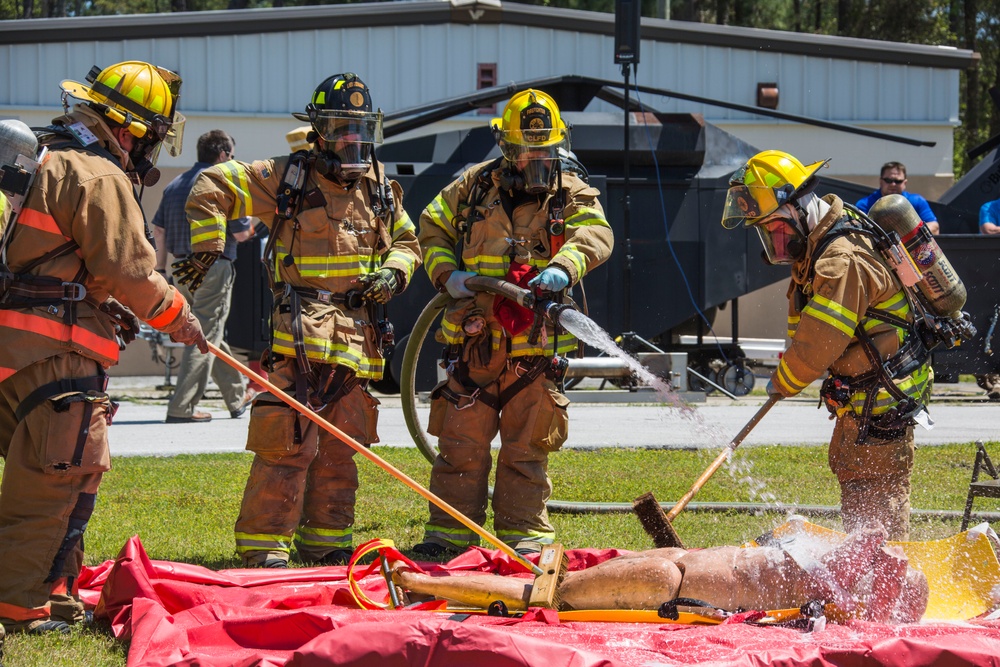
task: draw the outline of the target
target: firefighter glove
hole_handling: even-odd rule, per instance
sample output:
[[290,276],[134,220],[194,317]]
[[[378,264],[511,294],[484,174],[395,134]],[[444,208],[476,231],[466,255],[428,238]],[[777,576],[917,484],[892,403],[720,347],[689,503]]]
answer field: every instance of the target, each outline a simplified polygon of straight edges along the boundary
[[549,292],[558,292],[567,288],[569,284],[569,277],[566,271],[558,267],[552,266],[546,268],[538,275],[527,283],[529,286],[536,287]]
[[179,329],[169,334],[171,339],[175,342],[187,345],[195,345],[203,353],[209,353],[208,343],[203,333],[200,323],[193,313],[188,312],[186,319]]
[[774,386],[773,381],[769,380],[765,388],[766,392],[769,397],[778,397],[779,400],[783,398],[783,396]]
[[477,274],[470,272],[458,270],[453,270],[448,276],[444,286],[450,296],[455,299],[474,297],[475,293],[465,286],[466,281]]
[[186,285],[191,292],[195,292],[201,284],[210,268],[219,257],[219,253],[213,252],[198,252],[172,263],[173,274],[177,284]]
[[358,280],[363,286],[362,298],[367,301],[372,301],[382,304],[388,303],[391,298],[397,293],[401,284],[398,271],[390,268],[383,268]]
[[140,322],[133,312],[115,299],[109,297],[107,300],[100,304],[99,309],[111,317],[115,326],[117,335],[121,338],[122,342],[126,345],[134,341],[140,329]]

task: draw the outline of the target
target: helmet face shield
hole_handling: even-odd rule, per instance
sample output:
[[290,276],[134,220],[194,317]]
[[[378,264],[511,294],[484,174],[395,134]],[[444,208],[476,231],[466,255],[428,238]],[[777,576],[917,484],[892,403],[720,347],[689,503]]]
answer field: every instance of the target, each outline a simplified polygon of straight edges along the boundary
[[807,244],[806,238],[793,220],[783,215],[778,215],[760,223],[753,225],[759,236],[762,243],[767,261],[773,265],[791,264],[804,255]]
[[361,112],[322,110],[317,112],[312,122],[313,130],[328,143],[333,144],[339,141],[363,144],[381,144],[383,140],[382,115],[381,111],[373,112]]
[[325,150],[332,154],[339,163],[339,176],[347,180],[353,180],[362,176],[368,171],[372,158],[374,145],[382,143],[382,112],[330,111],[318,111],[312,122],[312,126],[325,145]]
[[755,221],[778,210],[779,205],[772,188],[761,185],[754,185],[748,186],[741,183],[732,184],[728,191],[722,218],[722,225],[727,229],[734,229],[739,226],[755,224]]

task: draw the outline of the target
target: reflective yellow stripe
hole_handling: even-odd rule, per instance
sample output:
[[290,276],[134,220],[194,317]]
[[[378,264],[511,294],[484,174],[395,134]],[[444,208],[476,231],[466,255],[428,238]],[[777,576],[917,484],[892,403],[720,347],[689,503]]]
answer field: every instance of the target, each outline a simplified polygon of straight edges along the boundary
[[477,534],[467,529],[459,528],[449,528],[427,523],[425,526],[425,537],[430,538],[435,538],[444,541],[457,547],[464,548],[470,546],[476,546],[480,544],[480,539]]
[[236,198],[236,206],[229,212],[231,220],[253,214],[252,198],[245,168],[234,160],[216,165],[223,176],[224,181]]
[[840,304],[820,295],[814,295],[807,305],[801,312],[801,316],[810,316],[825,323],[848,336],[853,337],[859,319],[858,315]]
[[204,220],[198,220],[190,221],[191,239],[192,246],[206,241],[225,240],[226,221],[224,217],[220,216]]
[[789,338],[793,338],[800,322],[800,316],[797,315],[793,316],[791,315],[788,317],[787,332]]
[[789,393],[796,394],[802,391],[808,385],[800,380],[790,371],[784,357],[779,364],[775,378],[782,387]]
[[[925,395],[928,389],[931,372],[930,365],[924,364],[917,371],[903,379],[895,382],[896,387],[907,396],[923,403],[927,400]],[[876,415],[885,413],[899,403],[885,388],[880,388],[877,392],[872,414]],[[851,395],[850,406],[859,416],[863,411],[865,401],[867,397],[867,392],[861,391]]]
[[393,241],[397,241],[402,235],[408,232],[416,232],[416,227],[406,212],[403,210],[401,217],[396,220],[394,224],[394,230],[392,238]]
[[581,207],[577,212],[564,220],[566,226],[599,226],[610,227],[609,223],[599,211],[591,208]]
[[441,265],[449,265],[457,270],[458,262],[453,250],[439,246],[431,246],[426,249],[424,259],[424,265],[428,276],[433,276],[437,268]]
[[554,543],[555,535],[555,531],[544,531],[528,530],[524,531],[509,529],[497,530],[496,534],[502,541],[511,546],[515,546],[518,542],[525,541],[531,541],[543,544],[550,544]]
[[289,552],[291,547],[291,538],[285,535],[265,534],[252,534],[237,532],[235,534],[236,548],[238,553],[243,554],[253,551],[280,551]]
[[416,259],[405,250],[394,249],[389,251],[383,264],[387,263],[391,261],[404,266],[405,277],[408,282],[415,269]]
[[[312,337],[304,337],[303,341],[307,358],[326,363],[334,363],[343,365],[356,371],[358,377],[380,379],[384,372],[384,359],[366,356],[346,344],[336,343],[328,339]],[[296,354],[293,337],[287,333],[275,330],[272,335],[274,339],[272,349],[276,352],[288,356],[292,356]]]
[[340,529],[330,529],[312,528],[300,526],[296,531],[295,542],[305,545],[314,546],[323,546],[350,547],[353,541],[352,528]]
[[575,244],[566,243],[552,259],[561,258],[567,260],[572,264],[576,271],[578,278],[582,278],[585,274],[587,265],[587,257],[580,252]]
[[457,242],[458,238],[457,231],[453,224],[454,215],[448,206],[443,196],[439,194],[424,210],[424,215],[436,226],[445,231],[453,242]]

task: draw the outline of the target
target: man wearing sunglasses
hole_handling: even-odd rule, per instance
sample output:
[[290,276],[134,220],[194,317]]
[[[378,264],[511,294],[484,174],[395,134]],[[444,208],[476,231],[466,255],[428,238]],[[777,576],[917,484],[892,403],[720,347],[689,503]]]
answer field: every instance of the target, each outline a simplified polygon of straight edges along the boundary
[[939,225],[936,218],[927,201],[923,196],[906,191],[907,178],[905,165],[899,162],[892,161],[884,164],[881,169],[878,189],[856,203],[857,208],[867,214],[871,208],[881,197],[893,194],[900,194],[908,200],[930,232],[936,236],[939,232]]

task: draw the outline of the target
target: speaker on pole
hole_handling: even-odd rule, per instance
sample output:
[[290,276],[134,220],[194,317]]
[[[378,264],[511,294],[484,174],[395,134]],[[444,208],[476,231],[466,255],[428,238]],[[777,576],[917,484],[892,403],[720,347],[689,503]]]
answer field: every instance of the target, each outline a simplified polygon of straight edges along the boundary
[[614,63],[619,64],[638,64],[640,52],[640,34],[641,0],[615,0],[615,50]]

